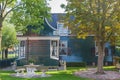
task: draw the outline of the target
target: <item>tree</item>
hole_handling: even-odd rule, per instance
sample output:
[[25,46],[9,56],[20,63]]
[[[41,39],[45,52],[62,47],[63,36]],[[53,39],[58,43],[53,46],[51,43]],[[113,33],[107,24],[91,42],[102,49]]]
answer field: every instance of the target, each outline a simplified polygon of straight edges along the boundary
[[105,46],[104,46],[106,42],[110,42],[115,39],[115,35],[119,33],[120,29],[120,0],[67,0],[68,2],[66,6],[65,5],[61,5],[61,7],[65,8],[67,17],[66,19],[66,23],[70,29],[71,29],[72,33],[77,35],[77,37],[81,38],[85,38],[86,36],[93,35],[98,47],[98,57],[97,72],[95,73],[100,73],[100,74],[104,73],[103,67],[103,63],[105,52]]
[[3,36],[2,34],[2,54],[3,52],[2,56],[3,60],[4,58],[7,59],[8,57],[8,48],[13,48],[15,44],[16,45],[18,42],[18,40],[17,39],[15,27],[12,25],[7,23],[7,26],[5,22],[5,24],[6,26],[3,27],[2,32]]
[[47,5],[46,0],[0,0],[0,49],[1,47],[1,39],[2,35],[1,31],[3,26],[3,23],[5,20],[14,24],[15,24],[16,28],[22,30],[26,30],[26,26],[29,25],[35,25],[40,24],[44,22],[43,18],[46,17],[50,16],[48,14],[48,13],[50,9],[50,8],[47,7]]

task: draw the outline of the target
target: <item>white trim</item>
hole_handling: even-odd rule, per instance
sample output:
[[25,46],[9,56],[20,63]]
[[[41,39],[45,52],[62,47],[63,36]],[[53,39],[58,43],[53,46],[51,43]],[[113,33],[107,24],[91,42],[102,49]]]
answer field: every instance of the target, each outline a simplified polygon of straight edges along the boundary
[[55,28],[51,25],[50,24],[46,18],[45,19],[45,20],[49,27],[53,29],[54,30],[58,30]]
[[60,59],[54,56],[50,56],[51,59],[59,60]]
[[95,56],[98,56],[98,47],[96,41],[95,42]]
[[48,37],[50,36],[46,36],[42,37],[17,37],[18,40],[60,40],[60,37],[56,36],[52,37],[54,36]]
[[[59,60],[59,40],[50,40],[50,58],[52,59]],[[55,56],[53,55],[52,54],[53,47],[52,44],[53,46],[52,41],[56,41],[57,43],[56,42],[57,46],[56,45],[57,50]]]
[[24,59],[26,57],[18,57],[17,60]]
[[61,24],[64,26],[64,23],[62,22],[57,21],[57,30],[59,28],[58,25]]

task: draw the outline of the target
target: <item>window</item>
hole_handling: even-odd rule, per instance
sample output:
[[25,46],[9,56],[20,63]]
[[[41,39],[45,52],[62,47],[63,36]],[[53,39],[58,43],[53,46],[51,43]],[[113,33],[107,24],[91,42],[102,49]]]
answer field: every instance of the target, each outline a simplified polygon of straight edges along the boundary
[[98,47],[96,41],[95,42],[95,56],[98,56]]
[[98,47],[96,46],[97,47],[93,47],[92,46],[91,51],[92,56],[98,56]]
[[53,31],[53,35],[54,35],[67,36],[68,35],[70,31],[68,31],[68,27],[64,27],[64,23],[57,22],[57,30],[55,31]]
[[59,23],[58,21],[57,26],[58,32],[60,36],[64,36],[68,35],[68,27],[64,27],[64,24],[63,23]]
[[109,56],[108,52],[109,54],[108,50],[108,49],[109,48],[105,47],[105,56]]
[[98,46],[95,46],[95,55],[98,56]]
[[[94,46],[91,50],[92,55],[98,56],[98,47],[95,41],[95,48]],[[109,56],[109,51],[107,47],[105,47],[104,53],[105,51],[105,56]]]
[[95,47],[92,47],[91,50],[91,55],[94,56],[95,56]]
[[54,40],[50,42],[50,57],[54,59],[58,59],[59,57],[58,48],[59,50],[58,41],[56,40]]
[[[68,44],[66,40],[62,40],[64,41],[60,41],[60,55],[69,55],[71,51],[69,47],[69,51],[68,49]],[[69,52],[69,53],[68,54],[68,52]]]
[[15,50],[16,48],[16,53],[17,53],[19,58],[25,58],[25,49],[26,51],[25,44],[27,42],[23,41],[20,41],[20,44],[17,46],[16,46]]

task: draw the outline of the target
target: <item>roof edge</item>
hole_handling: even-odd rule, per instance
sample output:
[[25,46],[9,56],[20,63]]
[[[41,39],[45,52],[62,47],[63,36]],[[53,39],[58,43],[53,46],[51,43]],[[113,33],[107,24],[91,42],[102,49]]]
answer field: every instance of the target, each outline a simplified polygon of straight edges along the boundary
[[58,30],[52,26],[48,21],[46,17],[45,19],[45,23],[46,22],[48,26],[54,30]]

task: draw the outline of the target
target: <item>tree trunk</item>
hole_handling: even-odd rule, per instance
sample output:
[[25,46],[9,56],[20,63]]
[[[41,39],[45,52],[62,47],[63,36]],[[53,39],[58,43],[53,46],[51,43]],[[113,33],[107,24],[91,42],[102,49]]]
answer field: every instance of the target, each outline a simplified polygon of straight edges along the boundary
[[6,48],[5,51],[5,59],[8,59],[8,48]]
[[[0,52],[1,50],[1,46],[2,34],[2,20],[0,20]],[[0,16],[0,18],[1,18],[1,17]]]
[[1,52],[1,47],[2,35],[2,26],[0,24],[0,50]]
[[4,50],[2,50],[2,61],[5,57]]
[[[0,18],[0,51],[2,51],[1,46],[2,36],[2,17],[0,15],[1,20]],[[4,59],[4,53],[2,52],[2,59]]]
[[104,53],[105,55],[104,48],[105,50],[104,45],[102,42],[98,42],[98,58],[97,71],[96,73],[99,74],[104,74],[103,66],[104,60]]

